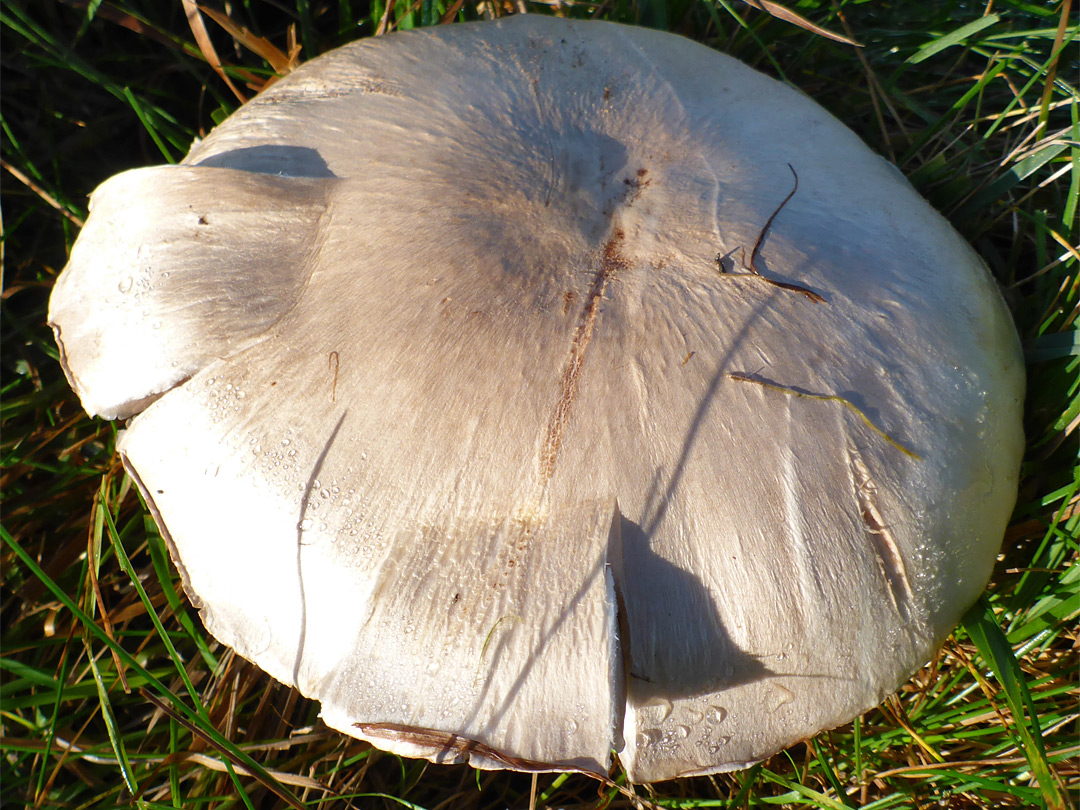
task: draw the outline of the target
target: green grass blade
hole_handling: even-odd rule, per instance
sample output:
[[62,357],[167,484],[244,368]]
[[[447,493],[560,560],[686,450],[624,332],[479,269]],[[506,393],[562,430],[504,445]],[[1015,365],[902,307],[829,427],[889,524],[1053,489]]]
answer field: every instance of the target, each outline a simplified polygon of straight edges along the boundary
[[1019,737],[1020,746],[1031,767],[1047,805],[1052,810],[1064,810],[1066,804],[1048,763],[1038,713],[1035,709],[1022,671],[1004,634],[994,617],[989,604],[984,597],[963,618],[962,625],[1001,686],[1014,720],[1013,729]]
[[[211,725],[199,722],[204,720],[204,711],[198,711],[188,706],[166,686],[164,682],[147,670],[119,644],[115,642],[84,612],[74,602],[13,538],[4,527],[0,525],[0,537],[15,554],[22,564],[26,566],[97,640],[116,652],[125,665],[141,675],[173,708],[190,721],[199,726],[201,731],[217,746],[228,753],[267,783],[278,784],[261,765],[224,737]],[[282,795],[288,795],[291,804],[297,808],[302,804],[288,791],[279,785]]]
[[940,37],[924,45],[914,54],[907,61],[913,64],[917,64],[955,45],[961,44],[970,37],[991,27],[999,22],[1000,18],[998,14],[990,14],[964,25],[950,33]]
[[152,518],[147,514],[144,518],[144,527],[147,537],[147,548],[155,573],[164,593],[170,609],[187,635],[195,645],[209,669],[216,670],[219,664],[218,658],[212,653],[203,635],[196,627],[189,613],[184,606],[173,584],[173,579],[164,548],[164,542]]
[[[86,651],[87,659],[97,690],[101,714],[106,726],[108,735],[115,755],[119,763],[122,775],[126,786],[133,797],[139,797],[139,789],[127,755],[126,748],[117,729],[115,718],[106,688],[95,659],[94,652],[85,638],[83,642]],[[141,806],[142,802],[136,801]]]
[[[124,548],[112,514],[105,506],[107,499],[106,481],[102,481],[99,499],[99,513],[103,515],[111,542],[119,564],[134,586],[159,637],[166,648],[187,691],[193,706],[200,717],[208,727],[210,722],[198,693],[191,681],[184,663],[181,659],[171,639],[162,624],[153,605],[133,568]],[[239,795],[250,810],[254,810],[247,793],[230,763],[226,760],[225,767]]]
[[790,791],[791,800],[800,799],[812,801],[814,807],[830,810],[847,810],[847,806],[842,802],[831,798],[820,792],[793,780],[786,778],[767,769],[763,769],[759,772],[765,780],[781,786]]

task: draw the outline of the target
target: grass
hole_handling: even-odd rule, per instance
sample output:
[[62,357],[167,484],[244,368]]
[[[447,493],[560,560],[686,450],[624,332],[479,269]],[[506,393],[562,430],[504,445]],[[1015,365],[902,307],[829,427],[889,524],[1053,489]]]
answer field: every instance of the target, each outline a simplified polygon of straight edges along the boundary
[[47,295],[86,214],[86,194],[105,178],[126,168],[180,159],[192,143],[291,60],[301,60],[376,31],[508,12],[511,3],[431,0],[392,5],[336,0],[215,4],[236,38],[207,16],[201,48],[180,4],[153,0],[7,0],[1,8],[3,89],[2,459],[2,657],[0,661],[0,804],[43,808],[158,807],[525,807],[811,807],[815,808],[1072,807],[1080,787],[1077,670],[1080,341],[1077,337],[1080,147],[1076,11],[1069,2],[872,2],[809,0],[789,3],[813,23],[864,43],[857,50],[730,0],[663,0],[526,3],[530,12],[611,19],[666,28],[708,43],[807,91],[898,166],[982,254],[1002,286],[1021,333],[1028,363],[1027,438],[1020,496],[988,591],[929,664],[878,709],[742,772],[641,787],[608,786],[580,775],[488,773],[398,759],[320,727],[315,705],[275,683],[208,637],[182,593],[162,541],[113,453],[116,426],[86,418],[63,378],[45,318]]

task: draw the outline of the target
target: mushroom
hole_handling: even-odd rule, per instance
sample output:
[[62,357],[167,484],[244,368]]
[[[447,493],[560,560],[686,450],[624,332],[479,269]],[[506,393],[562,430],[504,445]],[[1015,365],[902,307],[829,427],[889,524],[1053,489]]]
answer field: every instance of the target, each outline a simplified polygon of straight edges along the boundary
[[979,258],[898,173],[810,99],[708,48],[656,30],[529,16],[372,38],[323,55],[267,89],[192,148],[183,165],[137,169],[105,181],[51,299],[50,316],[67,376],[89,414],[131,419],[118,444],[210,633],[277,679],[320,701],[327,725],[403,755],[491,768],[608,772],[614,748],[631,781],[647,782],[743,767],[873,707],[925,662],[986,584],[1015,497],[1021,446],[1022,363],[1017,335],[996,286]]

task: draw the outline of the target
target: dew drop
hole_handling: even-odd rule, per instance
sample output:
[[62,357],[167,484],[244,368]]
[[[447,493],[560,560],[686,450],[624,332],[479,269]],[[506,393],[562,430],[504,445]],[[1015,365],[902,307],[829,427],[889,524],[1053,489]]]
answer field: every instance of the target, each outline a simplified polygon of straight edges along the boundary
[[671,715],[673,708],[671,701],[662,697],[655,697],[644,704],[649,708],[654,708],[659,710],[660,715],[657,721],[661,723]]
[[133,281],[132,277],[128,276],[119,282],[118,287],[119,292],[126,294],[126,293],[130,292],[133,286]]
[[730,742],[731,738],[730,736],[722,736],[719,737],[706,747],[709,753],[715,755],[719,753],[722,748]]
[[724,721],[728,714],[727,710],[723,707],[719,706],[711,705],[708,710],[706,716],[710,722],[718,724]]
[[688,726],[679,724],[675,728],[675,734],[677,738],[681,739],[685,739],[690,735],[690,730]]
[[639,748],[645,748],[660,742],[663,736],[662,732],[657,728],[641,730],[636,737],[636,743]]
[[772,687],[773,691],[773,700],[771,710],[775,712],[781,707],[792,702],[794,695],[792,691],[781,685],[773,683]]

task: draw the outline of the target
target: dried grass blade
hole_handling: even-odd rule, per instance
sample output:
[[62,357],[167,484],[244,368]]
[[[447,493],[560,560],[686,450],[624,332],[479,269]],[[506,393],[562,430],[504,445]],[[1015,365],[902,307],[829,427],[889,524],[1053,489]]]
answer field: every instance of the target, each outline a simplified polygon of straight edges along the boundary
[[856,47],[863,47],[860,43],[843,35],[832,32],[813,23],[790,9],[771,0],[744,0],[748,5],[763,11],[776,18],[795,25],[825,38]]
[[907,456],[917,461],[922,461],[922,456],[899,442],[878,426],[860,409],[853,402],[839,395],[817,394],[777,384],[742,373],[730,373],[726,376],[733,381],[752,383],[767,389],[798,398],[803,398],[827,402],[837,402],[854,413],[866,425],[892,446]]
[[[284,53],[267,39],[258,36],[220,12],[210,8],[199,6],[199,10],[207,15],[242,45],[265,60],[278,75],[285,75],[297,66],[297,58],[302,46],[295,41],[295,26],[290,27],[291,34],[289,38],[289,54]],[[194,5],[193,0],[185,0],[185,4],[190,1]]]
[[0,165],[20,182],[36,194],[47,204],[56,210],[74,224],[81,228],[84,224],[83,220],[63,207],[56,199],[32,180],[25,174],[4,160],[0,159]]
[[[280,783],[303,788],[318,790],[332,795],[336,795],[332,788],[313,778],[274,769],[267,769],[267,773]],[[227,772],[227,764],[216,758],[204,754],[185,752],[178,752],[169,757],[167,764],[175,762],[187,762],[196,764],[218,772]],[[255,778],[252,772],[244,766],[239,764],[232,765],[238,774]]]
[[1063,0],[1061,5],[1059,25],[1055,35],[1053,49],[1054,55],[1046,73],[1044,90],[1040,105],[1039,123],[1040,131],[1044,131],[1050,112],[1050,104],[1060,56],[1061,49],[1070,18],[1072,0]]
[[378,36],[384,35],[388,30],[390,26],[390,19],[396,4],[396,0],[388,0],[383,14],[377,27],[375,35]]
[[439,22],[439,24],[446,24],[452,22],[460,10],[465,0],[455,0],[455,1],[442,17]]
[[222,63],[211,41],[201,16],[200,11],[194,0],[181,0],[189,25],[201,52],[207,62],[222,79],[241,103],[247,102],[247,98],[233,83],[224,70]]

